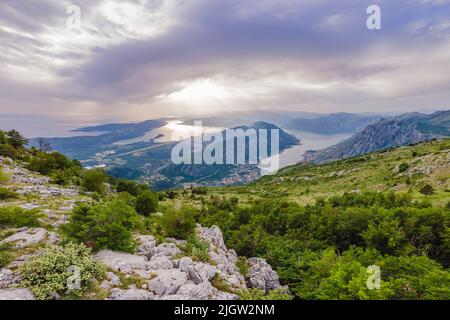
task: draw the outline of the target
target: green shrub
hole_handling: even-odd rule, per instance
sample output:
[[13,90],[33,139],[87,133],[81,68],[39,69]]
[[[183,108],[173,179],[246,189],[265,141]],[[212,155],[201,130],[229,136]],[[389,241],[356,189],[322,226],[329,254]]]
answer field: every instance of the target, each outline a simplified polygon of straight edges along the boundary
[[[68,289],[70,289],[70,295],[81,296],[90,281],[101,276],[104,271],[103,266],[91,256],[91,251],[82,244],[69,243],[63,247],[54,245],[50,245],[43,250],[42,254],[32,257],[23,264],[19,270],[22,280],[21,285],[30,288],[38,299],[47,299],[56,293],[62,295],[69,293]],[[69,288],[68,283],[72,284],[74,273],[69,269],[73,266],[78,268],[80,277],[80,288]]]
[[208,262],[210,258],[209,255],[209,251],[210,247],[209,243],[200,239],[195,235],[191,235],[187,240],[186,252],[189,256],[193,258],[194,261]]
[[12,249],[10,244],[4,244],[0,245],[0,269],[7,266],[12,260],[13,259],[13,255],[11,249]]
[[0,144],[0,156],[7,157],[14,159],[16,159],[17,158],[19,154],[15,148],[8,144]]
[[166,237],[173,237],[179,239],[188,239],[194,232],[196,225],[196,223],[192,213],[193,209],[188,207],[183,207],[179,209],[168,208],[164,214],[160,219],[161,226]]
[[434,193],[434,189],[431,185],[427,184],[423,186],[419,191],[421,194],[426,195],[432,195]]
[[236,263],[236,265],[240,273],[245,277],[248,275],[249,271],[249,265],[248,265],[246,257],[241,257],[243,256],[239,257]]
[[106,249],[130,252],[133,250],[132,231],[138,223],[138,216],[134,209],[122,201],[117,200],[106,203],[91,206],[85,205],[80,205],[74,209],[68,223],[62,227],[69,240],[84,243],[95,250]]
[[157,211],[158,209],[159,201],[157,195],[153,192],[147,190],[142,192],[137,196],[136,201],[135,208],[138,213],[142,215],[147,216]]
[[399,166],[399,173],[402,173],[406,171],[409,167],[410,166],[406,163],[401,163]]
[[1,167],[0,168],[0,185],[3,184],[7,183],[9,180],[9,176],[5,173],[3,171]]
[[253,288],[253,289],[246,290],[239,293],[241,300],[254,300],[252,301],[259,300],[293,300],[292,296],[287,293],[284,290],[280,289],[274,290],[269,291],[267,294],[262,290]]
[[149,189],[147,185],[139,184],[133,181],[124,179],[120,179],[117,183],[116,187],[116,191],[120,193],[121,192],[126,192],[134,196],[138,196],[141,192],[148,191]]
[[25,210],[21,208],[16,207],[10,208],[12,207],[0,207],[0,228],[9,227],[13,228],[26,227],[35,227],[40,226],[39,218],[43,215],[37,210]]
[[0,200],[4,200],[17,198],[18,196],[18,194],[6,188],[4,188],[0,187]]
[[109,180],[103,171],[103,170],[96,168],[98,169],[86,170],[84,171],[82,175],[82,179],[81,184],[83,188],[87,191],[92,192],[96,192],[100,194],[104,194],[105,192],[105,186],[104,184]]
[[7,139],[7,143],[16,149],[24,147],[28,142],[28,140],[21,135],[18,131],[14,130],[11,130],[6,132]]

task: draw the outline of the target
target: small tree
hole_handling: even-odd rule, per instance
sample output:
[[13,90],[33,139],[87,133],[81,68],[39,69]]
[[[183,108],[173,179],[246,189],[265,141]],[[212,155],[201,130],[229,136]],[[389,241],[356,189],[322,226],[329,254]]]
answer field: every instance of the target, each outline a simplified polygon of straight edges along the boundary
[[82,242],[95,250],[108,249],[129,252],[133,250],[132,231],[138,223],[138,217],[134,209],[125,203],[117,200],[103,204],[99,204],[92,206],[82,205],[75,208],[68,224],[63,226],[63,230],[69,240],[77,242]]
[[28,140],[22,136],[19,132],[13,129],[7,132],[7,140],[10,145],[17,149],[22,147],[26,145],[28,142]]
[[421,194],[426,195],[432,195],[434,193],[434,189],[431,185],[427,184],[426,185],[422,187],[419,191]]
[[106,183],[107,179],[106,175],[104,174],[103,170],[99,169],[91,169],[93,170],[88,170],[83,173],[82,180],[82,187],[86,190],[92,192],[96,192],[102,195],[105,191],[105,187],[104,183]]
[[183,207],[177,210],[173,208],[168,208],[161,218],[161,225],[166,236],[169,237],[173,237],[179,239],[188,239],[194,232],[196,224],[195,220],[192,213],[192,209],[188,207]]
[[144,191],[139,194],[136,200],[136,204],[135,208],[138,213],[142,215],[147,216],[154,212],[156,212],[158,208],[159,202],[157,195],[153,192],[146,190],[148,191]]

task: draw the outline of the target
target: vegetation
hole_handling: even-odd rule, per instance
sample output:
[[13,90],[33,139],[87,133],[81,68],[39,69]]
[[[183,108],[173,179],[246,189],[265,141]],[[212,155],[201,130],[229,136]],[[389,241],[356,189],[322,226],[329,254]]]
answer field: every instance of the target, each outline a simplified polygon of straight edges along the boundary
[[159,202],[157,195],[153,192],[148,190],[145,190],[138,194],[136,201],[135,208],[138,213],[142,215],[147,216],[157,211]]
[[192,257],[194,261],[207,262],[208,262],[210,258],[209,255],[209,250],[210,248],[209,243],[200,239],[195,235],[190,235],[187,241],[187,245],[185,250],[188,256]]
[[26,210],[21,208],[13,207],[0,207],[0,228],[10,228],[31,227],[35,227],[40,226],[39,218],[43,215],[37,210]]
[[106,203],[100,203],[92,205],[81,205],[75,208],[70,218],[69,223],[62,228],[66,235],[68,240],[76,242],[81,242],[94,250],[107,249],[129,252],[133,250],[132,230],[138,225],[138,216],[134,209],[124,202],[118,200],[114,200]]
[[[76,296],[81,296],[90,281],[101,276],[104,271],[102,265],[91,257],[90,249],[81,244],[70,243],[63,247],[52,245],[45,248],[41,255],[33,256],[21,266],[19,271],[22,278],[21,285],[30,288],[38,299],[48,299],[56,294],[60,295],[69,294]],[[72,287],[68,287],[68,283],[74,284]],[[81,280],[77,286],[77,279]]]
[[[199,217],[199,222],[205,225],[217,224],[223,232],[228,245],[236,250],[240,256],[263,256],[278,272],[283,282],[288,285],[298,299],[437,299],[450,298],[450,274],[446,269],[450,260],[449,239],[450,213],[447,209],[432,207],[426,202],[413,202],[408,195],[389,193],[350,193],[328,199],[318,199],[315,205],[301,206],[295,203],[273,200],[259,200],[250,205],[223,209],[219,209],[215,206],[206,204]],[[368,277],[367,268],[372,265],[379,265],[383,274],[381,290],[371,290],[366,287]]]
[[242,291],[239,295],[240,295],[241,300],[292,300],[292,296],[291,296],[282,290],[278,289],[279,290],[272,290],[267,293],[262,290],[258,289],[251,289],[246,291]]
[[18,197],[18,194],[13,191],[10,190],[6,188],[0,187],[0,200],[4,200],[13,199]]
[[105,188],[105,184],[108,180],[108,178],[105,174],[102,169],[98,169],[86,170],[82,173],[82,181],[81,185],[86,191],[99,193],[100,194],[104,194],[106,190]]
[[164,235],[168,237],[174,237],[180,239],[188,239],[194,232],[196,224],[193,214],[192,208],[184,206],[178,210],[172,207],[167,208],[164,214],[160,219],[160,224],[162,228]]
[[0,247],[0,269],[7,266],[12,260],[13,256],[13,253],[12,253],[10,244],[1,244]]

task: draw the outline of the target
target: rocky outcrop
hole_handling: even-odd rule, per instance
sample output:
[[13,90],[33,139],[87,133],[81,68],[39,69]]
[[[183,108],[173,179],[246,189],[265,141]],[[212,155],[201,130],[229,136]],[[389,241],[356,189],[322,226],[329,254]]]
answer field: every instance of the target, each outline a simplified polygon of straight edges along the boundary
[[[140,287],[133,286],[127,289],[117,288],[121,285],[119,277],[113,273],[107,273],[107,280],[102,282],[101,288],[111,291],[107,299],[118,300],[134,299],[139,300],[202,300],[206,299],[229,300],[239,299],[238,292],[247,289],[247,283],[251,286],[267,291],[280,287],[278,276],[264,260],[256,258],[250,259],[250,270],[248,282],[236,267],[237,256],[234,250],[229,250],[225,245],[221,231],[216,225],[208,228],[197,225],[197,232],[200,239],[210,244],[210,249],[209,253],[210,263],[194,261],[191,257],[183,256],[183,251],[177,246],[185,247],[185,242],[173,239],[168,243],[157,244],[155,237],[147,235],[142,235],[135,237],[139,244],[135,254],[120,253],[107,250],[101,251],[94,256],[100,260],[108,267],[116,272],[122,273],[126,277],[137,277],[141,279]],[[216,286],[218,280],[220,284],[220,290]]]
[[278,275],[264,259],[260,258],[248,258],[249,269],[248,280],[252,288],[256,288],[262,290],[267,293],[270,290],[275,290],[281,288]]
[[12,270],[8,269],[1,269],[0,272],[0,289],[3,289],[10,288],[16,285],[20,282],[20,279]]
[[46,229],[40,228],[21,228],[14,234],[1,241],[0,240],[0,245],[5,244],[13,244],[14,248],[19,249],[33,245],[43,242],[50,243],[48,244],[59,242],[59,236],[52,232],[47,231]]
[[35,300],[35,298],[32,292],[28,289],[19,288],[16,288],[12,289],[0,289],[0,300]]
[[135,289],[135,288],[123,290],[123,289],[116,288],[114,289],[113,289],[108,299],[111,300],[154,300],[155,298],[154,294],[146,290],[140,289]]

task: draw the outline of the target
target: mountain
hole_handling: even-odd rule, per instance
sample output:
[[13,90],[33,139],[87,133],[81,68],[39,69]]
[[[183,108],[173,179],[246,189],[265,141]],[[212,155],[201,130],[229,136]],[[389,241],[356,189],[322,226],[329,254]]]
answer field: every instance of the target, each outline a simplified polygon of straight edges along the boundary
[[[58,151],[72,158],[79,159],[84,159],[97,153],[110,149],[111,145],[119,141],[141,137],[151,130],[163,126],[166,122],[161,119],[156,120],[150,120],[136,123],[110,124],[80,128],[72,131],[76,132],[99,133],[98,135],[90,136],[80,136],[59,138],[57,137],[44,139],[48,142],[54,150]],[[40,138],[34,138],[36,139],[31,139],[29,145],[37,147]]]
[[291,130],[311,132],[321,134],[355,133],[363,129],[368,125],[373,123],[381,119],[381,116],[346,113],[336,113],[314,118],[309,118],[301,117],[293,119],[285,124],[285,128]]
[[[249,182],[257,178],[260,173],[258,166],[253,164],[227,165],[185,164],[174,165],[171,159],[172,149],[179,143],[175,141],[163,142],[156,142],[158,135],[147,135],[154,130],[162,127],[167,123],[162,119],[133,123],[120,124],[120,123],[102,125],[77,129],[78,132],[100,133],[95,136],[83,136],[64,138],[51,138],[45,139],[53,149],[73,158],[80,160],[85,167],[104,167],[109,174],[116,177],[143,181],[151,185],[156,189],[163,189],[184,186],[211,185],[216,186]],[[299,143],[298,139],[282,130],[275,125],[264,121],[260,121],[249,125],[234,127],[245,131],[251,129],[256,130],[259,139],[259,129],[269,130],[268,138],[270,142],[270,130],[279,128],[279,144],[280,152]],[[39,139],[31,139],[30,146],[38,146]],[[245,157],[248,161],[248,144],[246,144]],[[224,140],[224,151],[228,142]],[[235,157],[239,149],[235,147]],[[220,133],[225,137],[225,130]],[[203,142],[205,147],[208,142]]]
[[356,134],[350,138],[335,145],[319,151],[307,151],[303,159],[308,162],[322,163],[344,158],[347,158],[380,150],[396,146],[403,146],[433,139],[439,139],[445,137],[450,136],[450,111],[439,111],[430,115],[418,113],[411,113],[383,119],[367,127],[362,131]]

